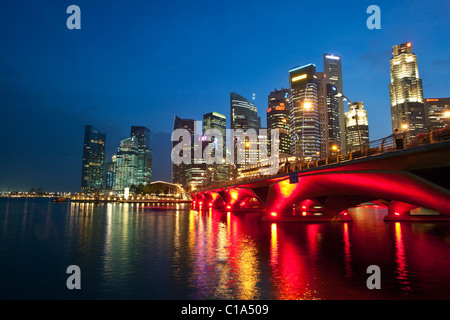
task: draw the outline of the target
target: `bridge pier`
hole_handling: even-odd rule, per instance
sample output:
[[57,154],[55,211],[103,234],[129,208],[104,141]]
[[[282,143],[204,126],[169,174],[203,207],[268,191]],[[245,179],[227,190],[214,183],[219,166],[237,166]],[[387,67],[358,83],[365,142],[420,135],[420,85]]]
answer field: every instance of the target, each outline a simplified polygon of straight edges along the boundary
[[388,214],[384,218],[385,221],[403,221],[420,222],[431,221],[450,221],[450,215],[443,215],[438,212],[437,211],[398,201],[391,201],[388,206]]

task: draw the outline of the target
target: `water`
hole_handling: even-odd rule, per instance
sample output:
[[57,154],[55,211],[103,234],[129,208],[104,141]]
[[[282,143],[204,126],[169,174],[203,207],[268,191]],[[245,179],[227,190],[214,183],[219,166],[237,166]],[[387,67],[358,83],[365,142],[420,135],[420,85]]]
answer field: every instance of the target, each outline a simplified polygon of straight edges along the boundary
[[[120,204],[53,203],[45,199],[4,199],[0,200],[0,299],[279,299],[450,299],[450,222],[435,223],[383,222],[385,211],[379,207],[365,206],[350,210],[354,222],[344,223],[275,223],[260,222],[258,215],[253,213],[243,216],[212,211],[200,213],[179,206],[179,210],[157,210],[140,205]],[[67,275],[66,270],[69,265],[79,265],[81,272],[81,290],[69,290],[66,286]],[[367,269],[371,265],[378,265],[381,271],[381,289],[369,290],[366,285]]]

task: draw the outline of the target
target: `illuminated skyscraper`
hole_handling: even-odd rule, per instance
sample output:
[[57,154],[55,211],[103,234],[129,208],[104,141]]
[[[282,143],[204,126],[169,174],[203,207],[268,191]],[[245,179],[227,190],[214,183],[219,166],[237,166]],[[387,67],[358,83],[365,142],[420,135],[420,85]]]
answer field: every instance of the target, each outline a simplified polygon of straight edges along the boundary
[[363,151],[365,147],[369,142],[369,127],[368,123],[367,110],[362,109],[364,108],[363,102],[355,102],[349,107],[349,111],[345,114],[346,118],[346,132],[347,152],[351,152],[356,151],[363,149]]
[[[172,164],[172,179],[173,183],[179,184],[185,188],[188,186],[188,181],[186,175],[186,171],[189,165],[184,163],[179,164]],[[195,126],[195,121],[191,119],[182,119],[175,115],[174,124],[174,130],[179,129],[185,129],[189,131],[191,135],[191,144],[193,141]],[[172,143],[174,148],[179,142],[176,141]]]
[[[323,54],[324,71],[326,82],[336,87],[338,93],[343,93],[342,67],[342,61],[340,55],[328,54]],[[346,135],[345,130],[345,115],[344,102],[342,97],[338,98],[338,116],[340,135],[339,141],[341,142],[341,147],[343,152],[345,152],[345,145],[346,147],[345,139]]]
[[268,98],[267,121],[267,134],[268,148],[269,154],[271,149],[271,130],[275,129],[279,129],[279,153],[290,154],[290,139],[289,116],[289,102],[290,90],[282,88],[280,91],[276,89],[269,94]]
[[[212,112],[203,115],[203,133],[209,129],[216,129],[220,131],[222,135],[222,142],[223,140],[222,151],[223,158],[225,161],[226,153],[226,148],[225,144],[226,134],[226,116],[222,114],[216,112]],[[208,183],[212,183],[216,182],[227,181],[229,178],[229,166],[224,163],[215,163],[211,164],[206,164],[206,179]],[[217,149],[217,142],[218,141],[214,140],[209,143],[214,143]]]
[[393,56],[390,60],[390,72],[391,82],[389,85],[392,126],[392,132],[399,131],[399,132],[423,128],[426,124],[426,117],[423,98],[423,94],[422,81],[419,76],[417,61],[417,56],[412,51],[412,44],[409,42],[393,46]]
[[[230,110],[231,120],[230,118],[231,129],[235,130],[242,129],[246,134],[249,129],[253,129],[257,134],[261,126],[261,120],[257,113],[257,109],[254,104],[250,102],[239,94],[232,92],[230,95]],[[232,169],[232,177],[237,178],[238,174],[238,170],[242,168],[244,164],[238,164],[237,155],[245,153],[246,159],[257,159],[257,153],[249,145],[248,141],[245,143],[245,147],[242,147],[244,144],[239,144],[236,137],[234,145],[235,148],[234,153],[234,165]],[[237,147],[241,146],[241,148]]]
[[132,126],[130,136],[135,138],[137,143],[138,151],[138,163],[136,181],[137,185],[143,184],[144,185],[151,182],[152,174],[152,151],[149,145],[150,135],[150,131],[148,128],[141,126]]
[[230,121],[231,125],[231,129],[241,129],[245,131],[252,129],[259,130],[261,125],[261,121],[257,114],[257,109],[254,104],[248,101],[248,100],[236,93],[232,92],[230,95],[230,113],[231,117]]
[[89,125],[85,126],[84,143],[82,167],[81,184],[81,192],[98,192],[102,190],[104,186],[104,176],[105,154],[106,135],[101,133],[96,129]]
[[450,125],[450,98],[426,98],[425,101],[425,108],[427,116],[427,126],[431,126],[434,129],[438,129],[443,128]]
[[123,192],[125,188],[129,188],[132,186],[138,186],[138,179],[139,153],[138,142],[135,137],[130,137],[123,140],[120,143],[116,157],[115,172],[114,190],[119,192]]
[[320,129],[318,103],[317,88],[317,83],[316,68],[314,64],[309,64],[304,66],[294,68],[289,71],[290,89],[291,93],[290,98],[290,115],[291,153],[301,157],[314,159],[318,157],[320,153]]
[[113,155],[111,161],[106,162],[106,190],[113,190],[114,188],[115,183],[116,167],[116,163],[117,159],[116,155]]
[[337,95],[338,91],[336,87],[332,84],[328,83],[326,74],[322,72],[317,72],[318,96],[320,127],[320,149],[321,147],[320,153],[321,157],[328,157],[332,151],[338,149],[342,151],[346,148],[342,148],[341,139],[341,133],[339,111],[339,103]]

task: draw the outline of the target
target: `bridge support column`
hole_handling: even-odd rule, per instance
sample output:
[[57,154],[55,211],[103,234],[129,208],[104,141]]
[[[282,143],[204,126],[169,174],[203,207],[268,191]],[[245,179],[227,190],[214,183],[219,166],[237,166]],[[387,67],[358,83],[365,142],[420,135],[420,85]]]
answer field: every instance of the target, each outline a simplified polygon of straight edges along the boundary
[[196,202],[194,208],[194,210],[199,210],[197,211],[204,210],[205,210],[206,206],[207,199],[204,193],[196,193]]
[[224,191],[223,202],[223,207],[226,211],[241,212],[245,212],[249,209],[241,209],[241,204],[243,204],[250,198],[258,198],[252,190],[253,189],[245,188],[229,188]]
[[388,214],[384,218],[385,221],[442,221],[450,221],[450,215],[442,215],[438,212],[433,210],[402,202],[398,201],[391,201],[388,206]]

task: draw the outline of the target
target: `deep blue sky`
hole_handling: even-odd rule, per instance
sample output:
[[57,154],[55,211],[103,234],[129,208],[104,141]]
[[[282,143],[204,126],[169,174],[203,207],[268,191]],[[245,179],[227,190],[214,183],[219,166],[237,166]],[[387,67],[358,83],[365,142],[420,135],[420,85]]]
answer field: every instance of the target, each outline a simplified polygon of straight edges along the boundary
[[[413,51],[418,55],[419,73],[423,83],[425,97],[449,97],[450,40],[450,3],[446,0],[412,1],[245,1],[177,1],[171,0],[149,1],[94,1],[90,0],[28,1],[17,0],[0,2],[0,133],[2,140],[0,151],[0,191],[36,188],[40,186],[45,190],[79,191],[84,125],[90,124],[107,134],[107,149],[110,157],[116,151],[120,140],[128,137],[131,125],[145,125],[151,129],[154,154],[154,179],[171,180],[170,141],[174,115],[201,120],[204,113],[217,111],[229,116],[229,93],[234,91],[248,98],[256,93],[256,105],[265,125],[266,121],[267,95],[275,88],[288,87],[288,70],[297,65],[315,63],[318,71],[323,71],[322,54],[326,52],[342,55],[344,92],[352,101],[363,101],[368,112],[371,140],[390,134],[389,81],[389,63],[392,45],[409,41],[413,42]],[[366,28],[367,6],[375,4],[381,8],[381,30],[370,30]],[[81,30],[68,30],[66,8],[74,3],[81,8]]]

